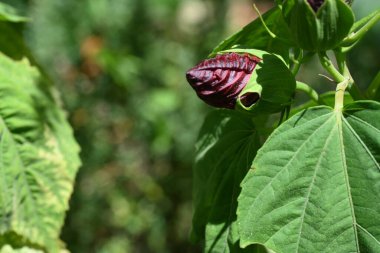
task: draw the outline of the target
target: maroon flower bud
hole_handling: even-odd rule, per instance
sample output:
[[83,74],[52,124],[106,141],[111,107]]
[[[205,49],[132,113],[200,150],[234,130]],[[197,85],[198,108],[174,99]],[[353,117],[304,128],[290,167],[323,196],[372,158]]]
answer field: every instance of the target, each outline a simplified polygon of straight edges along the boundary
[[[318,10],[322,5],[325,1],[326,0],[307,0],[310,5],[315,12],[319,11]],[[352,4],[353,0],[345,0],[346,3],[350,5]]]
[[213,58],[204,60],[186,73],[186,77],[189,83],[196,92],[199,98],[208,104],[217,107],[233,109],[235,106],[238,96],[248,82],[252,72],[257,64],[261,59],[255,56],[248,54],[226,53],[228,54],[218,55]]
[[307,0],[308,2],[315,12],[319,11],[318,10],[324,2],[324,0]]

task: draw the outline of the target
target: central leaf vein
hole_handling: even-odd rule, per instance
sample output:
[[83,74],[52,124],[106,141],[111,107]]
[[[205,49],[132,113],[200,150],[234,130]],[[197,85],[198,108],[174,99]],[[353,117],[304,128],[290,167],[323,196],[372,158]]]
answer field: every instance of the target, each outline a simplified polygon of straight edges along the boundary
[[305,201],[301,217],[300,227],[298,235],[296,252],[298,252],[302,233],[303,229],[304,219],[306,212],[307,207],[309,203],[310,194],[311,194],[313,186],[314,186],[315,180],[318,172],[321,167],[320,165],[325,153],[329,150],[326,149],[333,135],[332,133],[334,133],[333,129],[332,129],[329,134],[324,145],[321,153],[318,159],[314,172],[312,179],[309,186],[307,194],[305,198]]

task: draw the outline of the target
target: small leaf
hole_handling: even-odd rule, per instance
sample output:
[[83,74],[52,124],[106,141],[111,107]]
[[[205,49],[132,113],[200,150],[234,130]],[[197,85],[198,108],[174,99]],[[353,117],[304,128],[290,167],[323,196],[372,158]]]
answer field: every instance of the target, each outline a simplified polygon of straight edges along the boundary
[[380,252],[380,103],[362,101],[345,106],[343,114],[324,106],[310,108],[294,116],[276,129],[258,153],[249,172],[243,182],[237,213],[242,247],[258,242],[278,253],[289,253],[332,252],[336,253],[359,252],[373,253]]
[[4,3],[1,3],[0,1],[0,21],[15,22],[24,22],[28,20],[27,18],[19,15],[16,9]]
[[237,233],[236,218],[237,197],[240,191],[240,186],[241,181],[250,167],[259,145],[258,135],[255,129],[252,118],[240,112],[228,110],[218,110],[210,113],[206,119],[199,136],[197,144],[196,158],[194,172],[194,206],[195,212],[193,218],[193,228],[192,235],[195,240],[205,240],[205,252],[248,252],[239,248],[238,241],[239,237]]
[[[212,56],[221,51],[235,48],[248,49],[258,49],[268,51],[268,52],[280,54],[282,56],[287,59],[289,54],[288,51],[290,46],[286,44],[278,38],[272,38],[267,31],[259,18],[258,18],[253,21],[244,27],[238,32],[223,41],[212,51]],[[289,31],[287,26],[282,16],[281,10],[276,6],[264,14],[263,17],[265,23],[269,29],[279,37],[289,39],[290,37]]]

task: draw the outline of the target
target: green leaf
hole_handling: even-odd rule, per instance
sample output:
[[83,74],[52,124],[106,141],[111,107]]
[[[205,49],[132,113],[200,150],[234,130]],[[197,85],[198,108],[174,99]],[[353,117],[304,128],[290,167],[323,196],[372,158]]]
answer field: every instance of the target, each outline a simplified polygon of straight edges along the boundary
[[24,42],[22,35],[22,31],[21,27],[17,24],[6,22],[0,21],[0,34],[3,34],[7,36],[0,36],[0,52],[1,52],[14,59],[19,60],[26,56],[35,66],[35,62]]
[[374,100],[379,101],[380,101],[380,71],[379,71],[369,86],[366,92],[367,97],[368,97]]
[[[287,60],[289,55],[288,51],[290,46],[286,44],[281,40],[277,38],[272,38],[267,31],[259,18],[257,18],[239,31],[220,43],[211,53],[213,55],[218,52],[234,48],[251,49],[258,49],[268,51],[268,52],[280,54],[282,56]],[[289,39],[290,37],[289,33],[288,28],[282,16],[281,10],[277,7],[273,7],[273,8],[264,14],[263,17],[265,23],[270,30],[279,37]]]
[[10,6],[4,3],[1,3],[0,1],[0,21],[17,22],[24,22],[28,20],[27,18],[19,15],[17,10]]
[[9,245],[5,245],[0,249],[0,253],[43,253],[43,251],[42,250],[38,250],[26,247],[24,247],[16,249],[13,248]]
[[259,145],[258,135],[255,129],[252,118],[245,114],[230,110],[217,110],[211,112],[206,119],[200,133],[196,147],[196,156],[194,172],[194,205],[193,228],[192,235],[195,240],[205,240],[205,252],[252,252],[253,246],[244,251],[239,248],[238,241],[239,237],[237,233],[236,218],[237,197],[240,192],[240,184],[246,173],[250,167]]
[[243,182],[237,213],[242,247],[255,243],[261,243],[278,253],[289,253],[332,252],[336,253],[359,252],[373,253],[380,252],[380,103],[367,101],[359,101],[345,106],[343,113],[335,111],[325,106],[310,108],[294,116],[276,129],[258,153],[249,172]]
[[1,159],[0,166],[0,246],[7,243],[11,234],[13,245],[24,245],[46,249],[50,252],[56,252],[60,249],[59,234],[64,220],[65,212],[68,208],[68,201],[72,191],[74,178],[80,163],[78,155],[79,148],[73,137],[72,131],[66,120],[64,113],[56,103],[55,91],[45,83],[37,69],[31,66],[27,59],[16,62],[0,53],[0,155]]

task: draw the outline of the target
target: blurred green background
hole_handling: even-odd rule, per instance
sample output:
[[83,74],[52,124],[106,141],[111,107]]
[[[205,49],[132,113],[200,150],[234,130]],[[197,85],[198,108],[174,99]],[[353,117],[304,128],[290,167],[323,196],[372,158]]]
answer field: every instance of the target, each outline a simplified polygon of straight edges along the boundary
[[[26,27],[25,34],[27,42],[40,63],[54,81],[59,90],[77,139],[82,149],[81,156],[83,165],[79,172],[62,236],[69,250],[74,253],[98,252],[105,253],[142,252],[173,252],[177,253],[200,252],[200,246],[189,243],[192,209],[191,197],[192,185],[192,161],[196,136],[205,115],[211,109],[200,102],[186,82],[184,72],[202,59],[224,38],[249,22],[255,17],[251,0],[58,0],[20,1],[8,0],[7,3],[23,11],[31,20]],[[354,76],[364,88],[380,68],[380,30],[378,26],[351,55],[350,62]],[[359,17],[380,6],[377,0],[359,0],[354,6]],[[320,83],[326,81],[317,75],[312,62],[301,70],[300,78]],[[255,1],[263,12],[272,5],[273,1]]]

